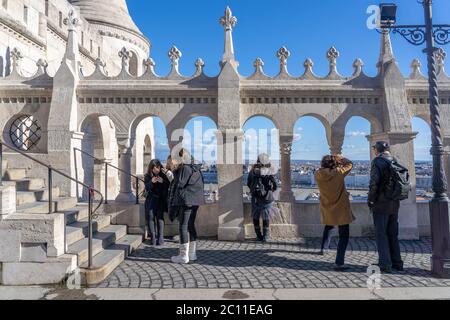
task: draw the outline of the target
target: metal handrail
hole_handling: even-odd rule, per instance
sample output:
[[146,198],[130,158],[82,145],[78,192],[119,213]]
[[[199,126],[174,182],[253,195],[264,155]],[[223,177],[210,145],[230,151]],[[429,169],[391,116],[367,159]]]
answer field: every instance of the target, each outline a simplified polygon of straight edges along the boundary
[[[103,194],[99,191],[88,185],[45,163],[20,150],[16,147],[9,144],[0,139],[0,186],[3,185],[3,146],[5,146],[15,152],[16,152],[29,159],[48,169],[48,206],[49,214],[53,213],[53,198],[52,194],[53,188],[53,172],[54,172],[74,182],[78,185],[82,186],[88,190],[88,268],[91,269],[93,264],[93,251],[92,247],[93,229],[92,220],[94,215],[102,205],[104,200]],[[100,194],[100,200],[97,206],[93,211],[92,207],[93,201],[95,196],[94,193]]]
[[126,174],[135,179],[135,188],[136,204],[139,204],[139,197],[140,199],[139,190],[139,181],[145,183],[145,181],[139,177],[131,173],[117,167],[102,159],[96,157],[89,153],[85,151],[75,147],[74,150],[86,155],[91,158],[100,162],[105,165],[105,198],[104,204],[108,204],[107,192],[108,180],[108,166],[117,170],[122,173]]

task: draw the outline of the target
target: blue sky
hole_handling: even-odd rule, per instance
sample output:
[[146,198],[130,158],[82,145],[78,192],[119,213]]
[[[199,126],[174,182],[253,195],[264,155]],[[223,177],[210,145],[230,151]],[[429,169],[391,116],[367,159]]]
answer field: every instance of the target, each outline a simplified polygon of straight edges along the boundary
[[[151,56],[155,60],[157,73],[164,75],[169,72],[170,65],[167,53],[172,45],[176,45],[183,54],[180,64],[180,72],[189,76],[195,72],[194,62],[199,56],[206,62],[205,72],[212,76],[220,73],[219,64],[223,50],[223,29],[217,22],[223,14],[224,9],[228,4],[239,21],[233,33],[236,58],[240,63],[239,72],[244,75],[250,75],[253,71],[253,62],[258,56],[264,60],[266,74],[275,75],[278,71],[278,61],[274,53],[282,46],[286,46],[291,52],[288,66],[291,74],[298,75],[303,73],[303,61],[310,57],[314,62],[314,72],[319,75],[325,75],[329,67],[325,55],[330,46],[335,46],[341,54],[338,60],[338,69],[341,74],[349,76],[352,72],[352,62],[359,57],[365,62],[364,70],[368,75],[375,76],[379,50],[379,34],[375,31],[367,28],[368,13],[367,8],[380,2],[368,0],[323,0],[319,1],[295,0],[286,0],[282,2],[271,0],[221,0],[159,1],[127,0],[130,14],[143,33],[150,39],[152,46]],[[329,151],[326,142],[324,130],[320,122],[312,118],[304,118],[299,120],[296,127],[297,138],[293,150],[293,159],[317,159]],[[365,135],[371,131],[368,122],[360,118],[352,118],[347,127],[347,134],[344,146],[344,152],[353,159],[369,159],[369,148]],[[392,35],[394,52],[402,72],[406,75],[410,73],[409,65],[414,58],[419,58],[426,67],[425,57],[420,48],[414,47],[398,36]],[[423,23],[423,9],[415,0],[398,0],[398,24]],[[416,143],[416,158],[420,160],[429,160],[429,129],[421,120],[414,120],[413,127],[419,134]],[[434,15],[435,23],[450,23],[450,0],[434,0]],[[253,119],[246,127],[258,128],[266,126],[267,121],[263,119]],[[157,125],[158,144],[164,145],[165,132],[161,124]],[[203,126],[204,131],[209,130],[213,123],[206,121]]]

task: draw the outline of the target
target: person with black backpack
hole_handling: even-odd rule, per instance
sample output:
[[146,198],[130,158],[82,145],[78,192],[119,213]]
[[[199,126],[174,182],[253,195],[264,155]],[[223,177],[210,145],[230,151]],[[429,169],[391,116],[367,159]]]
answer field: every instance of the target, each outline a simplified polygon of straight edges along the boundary
[[204,181],[201,169],[201,165],[196,165],[193,158],[186,149],[181,149],[176,160],[179,164],[173,173],[174,177],[169,189],[169,216],[172,222],[177,218],[179,222],[180,242],[179,255],[171,257],[172,263],[185,264],[197,260],[196,250],[197,248],[197,234],[195,226],[195,221],[199,207],[205,203],[204,194]]
[[375,233],[379,258],[378,266],[383,273],[391,273],[393,268],[398,271],[403,271],[403,262],[401,256],[398,234],[399,229],[398,218],[400,205],[400,201],[407,199],[411,189],[408,170],[404,166],[400,165],[390,152],[390,147],[388,143],[383,141],[379,141],[372,146],[377,155],[372,162],[370,177],[370,181],[368,199],[368,205],[373,214],[375,229]]
[[[273,206],[274,198],[273,194],[277,189],[277,184],[274,176],[276,173],[276,168],[270,162],[269,156],[266,154],[260,154],[258,158],[257,162],[251,169],[248,176],[247,186],[249,187],[251,193],[252,213],[253,221],[256,235],[258,241],[267,242],[269,239],[270,223],[270,219],[279,214],[278,209]],[[263,221],[263,234],[261,231],[260,221],[261,217]]]

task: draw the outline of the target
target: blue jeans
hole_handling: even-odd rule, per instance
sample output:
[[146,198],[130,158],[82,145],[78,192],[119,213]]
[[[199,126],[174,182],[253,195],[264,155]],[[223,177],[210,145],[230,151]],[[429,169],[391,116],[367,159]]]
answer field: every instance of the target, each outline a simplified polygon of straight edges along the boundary
[[[337,254],[335,262],[338,266],[344,265],[345,259],[345,255],[349,240],[350,231],[349,225],[339,226],[339,240],[337,250]],[[329,249],[331,238],[330,233],[334,228],[334,226],[325,226],[323,234],[323,238],[321,247],[322,251],[324,248]]]
[[376,241],[379,258],[379,265],[381,268],[402,267],[403,263],[401,256],[400,247],[398,237],[399,226],[398,223],[398,214],[373,213],[375,228]]

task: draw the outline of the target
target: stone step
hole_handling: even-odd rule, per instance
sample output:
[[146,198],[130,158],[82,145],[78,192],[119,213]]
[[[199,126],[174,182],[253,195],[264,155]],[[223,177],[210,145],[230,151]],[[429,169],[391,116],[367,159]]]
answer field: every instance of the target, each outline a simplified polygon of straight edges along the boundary
[[[99,253],[119,239],[126,235],[127,229],[126,225],[110,225],[93,234],[92,247],[93,253],[92,251],[93,257]],[[76,254],[78,257],[78,265],[82,265],[84,263],[88,260],[88,238],[84,238],[68,246],[68,253],[72,254]]]
[[26,174],[27,176],[26,169],[22,168],[15,169],[11,168],[10,168],[9,168],[5,170],[4,179],[7,180],[19,180],[26,179]]
[[2,284],[12,286],[21,286],[40,285],[59,284],[66,279],[68,275],[75,271],[76,267],[76,256],[66,254],[55,258],[47,258],[45,262],[35,263],[21,262],[7,263],[3,263],[2,269]]
[[[48,189],[40,189],[42,190],[28,191],[17,191],[16,194],[16,202],[17,206],[20,206],[24,204],[32,203],[37,202],[44,201],[48,200],[48,193],[49,195]],[[54,187],[52,190],[53,199],[59,197],[60,192],[58,187]]]
[[[66,242],[69,246],[74,243],[88,236],[88,229],[89,225],[87,217],[84,220],[78,221],[66,226]],[[100,215],[94,220],[92,224],[93,228],[93,233],[94,233],[110,225],[110,216],[106,215]]]
[[136,250],[142,242],[142,236],[136,235],[126,235],[120,239],[103,251],[93,257],[93,265],[92,269],[87,269],[87,262],[80,267],[82,282],[87,285],[92,285],[97,284],[106,279],[132,251]]
[[27,179],[24,179],[12,181],[13,182],[15,182],[17,192],[18,191],[37,191],[45,188],[45,181],[44,179],[36,178],[31,178]]
[[75,222],[80,221],[88,217],[88,207],[89,206],[80,204],[75,207],[67,210],[57,212],[65,215],[66,226],[67,225],[69,225]]
[[[34,214],[44,214],[48,213],[48,202],[44,201],[39,201],[37,202],[24,204],[17,207],[17,213]],[[68,198],[60,197],[53,199],[53,212],[58,212],[62,211],[67,210],[76,206],[78,202],[76,198]]]

